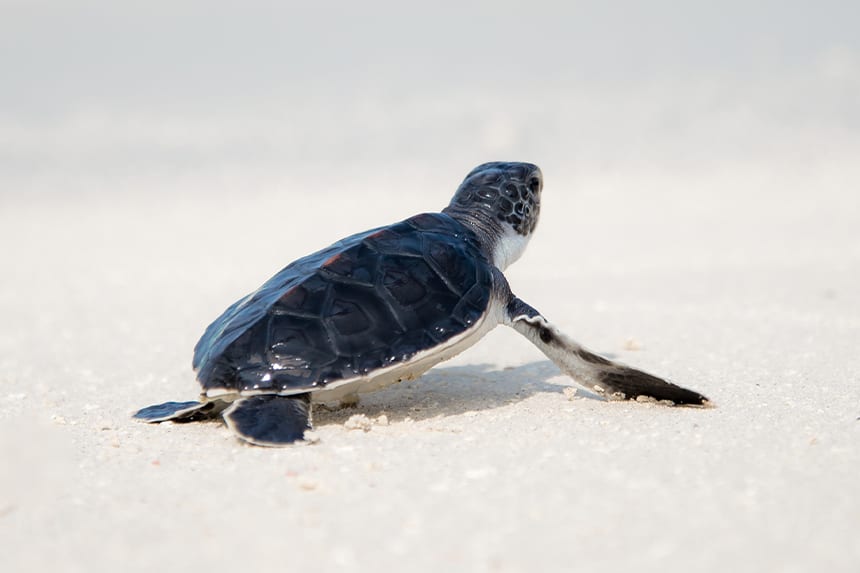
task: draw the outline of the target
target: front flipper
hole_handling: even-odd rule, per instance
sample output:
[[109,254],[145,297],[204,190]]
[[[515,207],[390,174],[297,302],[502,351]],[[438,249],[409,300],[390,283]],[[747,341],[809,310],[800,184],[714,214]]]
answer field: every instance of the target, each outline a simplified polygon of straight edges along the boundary
[[179,402],[168,402],[143,408],[134,414],[133,418],[150,423],[155,423],[167,421],[182,422],[191,422],[215,417],[226,407],[226,403],[216,400],[204,402],[195,401]]
[[223,417],[228,427],[241,439],[255,445],[275,447],[288,445],[303,439],[305,431],[311,429],[311,407],[309,394],[299,394],[290,396],[268,395],[261,395],[239,398],[224,413]]
[[612,399],[635,399],[641,396],[658,400],[667,400],[676,404],[707,405],[709,400],[702,395],[626,365],[614,362],[589,351],[565,335],[549,322],[536,310],[515,296],[507,306],[507,324],[525,336],[532,342],[566,374],[584,386]]

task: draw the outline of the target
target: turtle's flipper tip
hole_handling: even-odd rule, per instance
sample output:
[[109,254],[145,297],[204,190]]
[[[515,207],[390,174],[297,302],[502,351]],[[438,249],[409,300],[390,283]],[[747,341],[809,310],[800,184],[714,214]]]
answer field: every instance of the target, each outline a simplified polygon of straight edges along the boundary
[[604,371],[599,374],[599,383],[593,388],[610,399],[633,400],[641,402],[655,402],[670,406],[714,407],[713,403],[705,396],[699,393],[677,385],[655,376],[629,367],[623,367]]
[[710,408],[715,408],[716,404],[712,402],[709,398],[700,393],[672,384],[677,388],[684,391],[689,398],[675,403],[674,405],[687,407]]
[[[699,393],[667,382],[671,387],[672,398],[656,400],[658,403],[675,407],[709,408],[716,407],[714,403],[710,401],[707,397]],[[635,398],[638,400],[643,397]]]
[[707,409],[716,408],[716,404],[714,403],[706,397],[699,395],[698,397],[690,400],[677,402],[673,400],[658,400],[657,402],[661,404],[673,407],[679,407],[703,409]]

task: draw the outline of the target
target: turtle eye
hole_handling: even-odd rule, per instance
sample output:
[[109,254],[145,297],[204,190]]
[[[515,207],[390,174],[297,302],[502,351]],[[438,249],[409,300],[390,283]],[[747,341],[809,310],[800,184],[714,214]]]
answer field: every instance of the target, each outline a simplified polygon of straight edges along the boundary
[[540,189],[540,181],[538,177],[533,177],[529,179],[527,184],[529,189],[533,194],[537,194]]

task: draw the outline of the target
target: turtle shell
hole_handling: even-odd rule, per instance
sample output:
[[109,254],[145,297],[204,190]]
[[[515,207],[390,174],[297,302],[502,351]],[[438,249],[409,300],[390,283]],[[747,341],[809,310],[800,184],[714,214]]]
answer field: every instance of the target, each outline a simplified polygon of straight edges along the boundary
[[354,235],[288,265],[252,294],[234,303],[208,327],[195,348],[193,363],[204,390],[287,394],[320,389],[334,382],[365,377],[379,369],[407,362],[419,352],[431,349],[472,328],[487,310],[492,290],[492,266],[472,231],[446,214],[436,213],[418,215],[399,223]]

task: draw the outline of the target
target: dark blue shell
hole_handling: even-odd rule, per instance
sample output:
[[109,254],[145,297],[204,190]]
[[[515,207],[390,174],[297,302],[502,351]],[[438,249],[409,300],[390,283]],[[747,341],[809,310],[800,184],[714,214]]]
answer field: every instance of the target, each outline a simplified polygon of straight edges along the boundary
[[421,214],[399,223],[354,235],[290,264],[252,294],[233,304],[208,327],[195,348],[193,364],[203,389],[257,390],[274,392],[322,389],[328,383],[367,374],[374,370],[409,360],[416,353],[436,346],[472,327],[486,311],[492,291],[492,266],[471,230],[446,214]]

